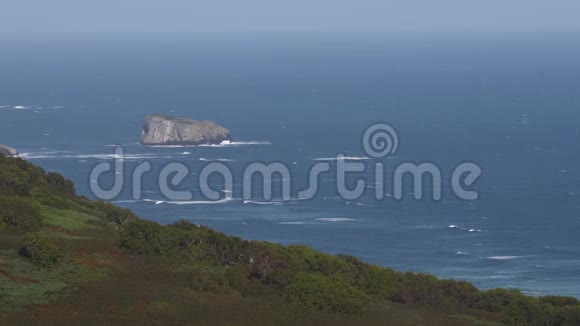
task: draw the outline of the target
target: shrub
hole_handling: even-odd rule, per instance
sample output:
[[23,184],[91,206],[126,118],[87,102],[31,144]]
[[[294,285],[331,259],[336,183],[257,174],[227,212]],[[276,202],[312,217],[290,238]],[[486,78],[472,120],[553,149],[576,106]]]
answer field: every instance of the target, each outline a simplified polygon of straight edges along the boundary
[[130,252],[135,254],[156,255],[162,255],[173,249],[178,249],[178,237],[173,235],[172,233],[179,233],[178,229],[165,228],[154,222],[142,220],[134,220],[126,225],[126,227],[122,230],[120,240],[120,247],[126,249]]
[[435,307],[440,307],[446,305],[438,288],[437,278],[428,274],[416,274],[408,272],[403,274],[402,275],[402,281],[400,290],[393,296],[393,300],[400,303],[423,304]]
[[248,271],[242,266],[230,266],[225,268],[224,275],[225,282],[229,285],[228,286],[240,292],[240,293],[244,293],[248,291],[248,289],[252,286],[251,282],[249,278]]
[[315,274],[299,273],[293,277],[290,283],[284,290],[288,302],[299,305],[313,311],[322,311],[343,313],[350,314],[363,314],[368,311],[370,299],[366,294],[358,290],[339,277],[333,276],[326,276],[319,274]]
[[438,283],[438,288],[445,300],[450,304],[452,309],[458,309],[462,310],[475,308],[478,304],[481,298],[481,293],[475,286],[468,282],[451,280],[440,280]]
[[101,201],[97,201],[93,203],[99,211],[105,213],[108,222],[113,224],[117,229],[122,229],[131,222],[139,219],[133,212],[127,209],[121,208],[106,202]]
[[249,268],[252,276],[270,284],[281,286],[285,286],[288,282],[291,276],[300,270],[298,262],[292,258],[282,245],[265,242],[255,241],[251,241],[249,247]]
[[0,199],[0,218],[4,223],[4,224],[13,229],[29,231],[38,229],[41,225],[42,219],[38,205],[34,202],[16,197],[5,197]]
[[229,268],[204,266],[198,266],[193,271],[190,285],[192,289],[203,292],[231,294],[238,293],[241,289],[236,287],[241,285],[245,277],[238,273],[240,271]]
[[564,308],[563,308],[561,312],[561,313],[563,320],[561,324],[561,325],[566,326],[573,326],[580,325],[580,306],[568,306]]
[[544,325],[559,325],[561,320],[558,316],[558,311],[553,306],[546,304],[541,304],[539,299],[527,296],[517,290],[494,289],[482,292],[481,300],[478,306],[484,310],[495,312],[501,312],[503,316],[503,322],[509,325],[523,326]]
[[542,304],[543,303],[558,307],[576,306],[580,305],[580,301],[577,299],[572,297],[558,296],[546,296],[538,298]]
[[21,256],[28,258],[35,264],[44,267],[50,267],[59,263],[64,257],[64,256],[56,246],[51,242],[49,237],[45,235],[34,233],[29,233],[24,236],[21,241],[22,243],[22,247],[20,251]]
[[296,258],[304,263],[307,272],[317,272],[326,275],[339,275],[348,276],[352,271],[351,267],[345,260],[335,256],[324,254],[306,246],[300,245],[288,246],[288,251]]
[[75,196],[76,192],[75,191],[74,185],[71,180],[66,180],[62,175],[55,173],[46,173],[45,178],[49,191],[58,193],[67,196]]
[[371,296],[383,299],[390,299],[401,290],[401,274],[390,269],[381,268],[374,266],[368,266],[361,269],[356,277],[353,279],[352,284]]
[[46,181],[44,178],[44,170],[35,166],[32,164],[18,158],[8,158],[0,155],[0,193],[12,194],[22,196],[29,195],[38,190],[42,191],[42,190],[46,189]]

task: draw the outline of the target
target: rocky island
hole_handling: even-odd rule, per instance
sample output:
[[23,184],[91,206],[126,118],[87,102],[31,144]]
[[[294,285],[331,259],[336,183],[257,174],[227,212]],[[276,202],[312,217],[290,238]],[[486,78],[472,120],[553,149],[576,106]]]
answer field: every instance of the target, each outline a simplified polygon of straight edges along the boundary
[[188,118],[168,116],[156,114],[145,116],[141,140],[141,144],[150,146],[173,145],[189,146],[208,145],[214,145],[232,141],[229,129],[219,125],[215,122],[211,121],[199,121]]
[[18,152],[13,148],[5,145],[0,144],[0,154],[1,156],[12,157],[18,156]]

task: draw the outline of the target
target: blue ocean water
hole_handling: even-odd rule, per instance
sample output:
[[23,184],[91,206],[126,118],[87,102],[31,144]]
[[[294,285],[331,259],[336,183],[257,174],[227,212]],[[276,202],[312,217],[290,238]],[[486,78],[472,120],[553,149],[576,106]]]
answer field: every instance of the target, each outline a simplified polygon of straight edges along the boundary
[[[292,170],[292,181],[297,189],[306,185],[308,168],[319,159],[342,153],[355,157],[366,157],[360,142],[364,128],[377,121],[387,122],[396,127],[402,142],[396,156],[382,162],[389,168],[406,161],[437,163],[446,178],[461,161],[475,161],[485,170],[475,186],[482,196],[476,202],[459,201],[446,186],[441,202],[386,199],[380,202],[373,199],[373,187],[358,201],[338,199],[332,174],[324,175],[316,199],[268,204],[245,203],[240,199],[208,205],[197,190],[191,203],[154,203],[165,200],[157,188],[155,177],[145,177],[144,200],[131,200],[128,188],[115,202],[149,219],[166,224],[183,218],[230,234],[287,244],[302,243],[326,252],[351,254],[378,265],[470,281],[482,288],[513,287],[534,295],[553,294],[580,296],[580,151],[580,45],[577,41],[555,38],[546,40],[486,39],[468,41],[455,39],[289,40],[218,42],[169,41],[155,45],[144,42],[9,44],[2,54],[0,86],[0,142],[17,148],[27,160],[72,179],[80,193],[90,197],[89,174],[94,165],[110,159],[116,143],[122,145],[129,157],[124,164],[130,170],[142,161],[150,162],[156,172],[167,162],[184,162],[191,170],[191,177],[180,187],[194,190],[197,174],[210,160],[219,160],[231,167],[239,190],[243,168],[252,162],[285,162]],[[188,148],[154,148],[138,145],[143,116],[157,112],[217,121],[230,128],[236,141],[250,142],[239,146]]]

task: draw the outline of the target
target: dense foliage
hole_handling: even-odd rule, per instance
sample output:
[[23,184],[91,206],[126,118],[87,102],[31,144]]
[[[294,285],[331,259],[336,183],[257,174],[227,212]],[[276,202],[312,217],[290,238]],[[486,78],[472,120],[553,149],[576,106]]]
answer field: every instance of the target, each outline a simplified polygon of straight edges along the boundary
[[50,267],[59,263],[64,257],[60,250],[53,244],[48,236],[36,233],[28,233],[22,239],[22,246],[20,250],[21,255],[30,259],[33,263],[42,267]]
[[40,228],[42,220],[39,207],[32,201],[13,196],[7,196],[5,197],[0,197],[0,221],[9,228],[24,231],[31,231]]

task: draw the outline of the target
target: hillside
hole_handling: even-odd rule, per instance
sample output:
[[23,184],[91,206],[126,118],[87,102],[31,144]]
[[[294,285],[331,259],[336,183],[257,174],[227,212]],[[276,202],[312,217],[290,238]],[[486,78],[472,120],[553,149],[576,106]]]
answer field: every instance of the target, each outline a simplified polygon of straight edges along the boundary
[[76,195],[73,184],[57,174],[48,173],[24,160],[0,156],[0,325],[69,324],[225,324],[248,325],[262,324],[405,325],[580,325],[580,302],[574,298],[560,297],[529,298],[518,291],[500,289],[481,291],[469,283],[450,280],[440,280],[431,275],[400,272],[368,264],[350,256],[324,254],[304,246],[285,246],[259,241],[248,241],[183,221],[165,226],[141,219],[129,211],[103,202],[92,201]]

